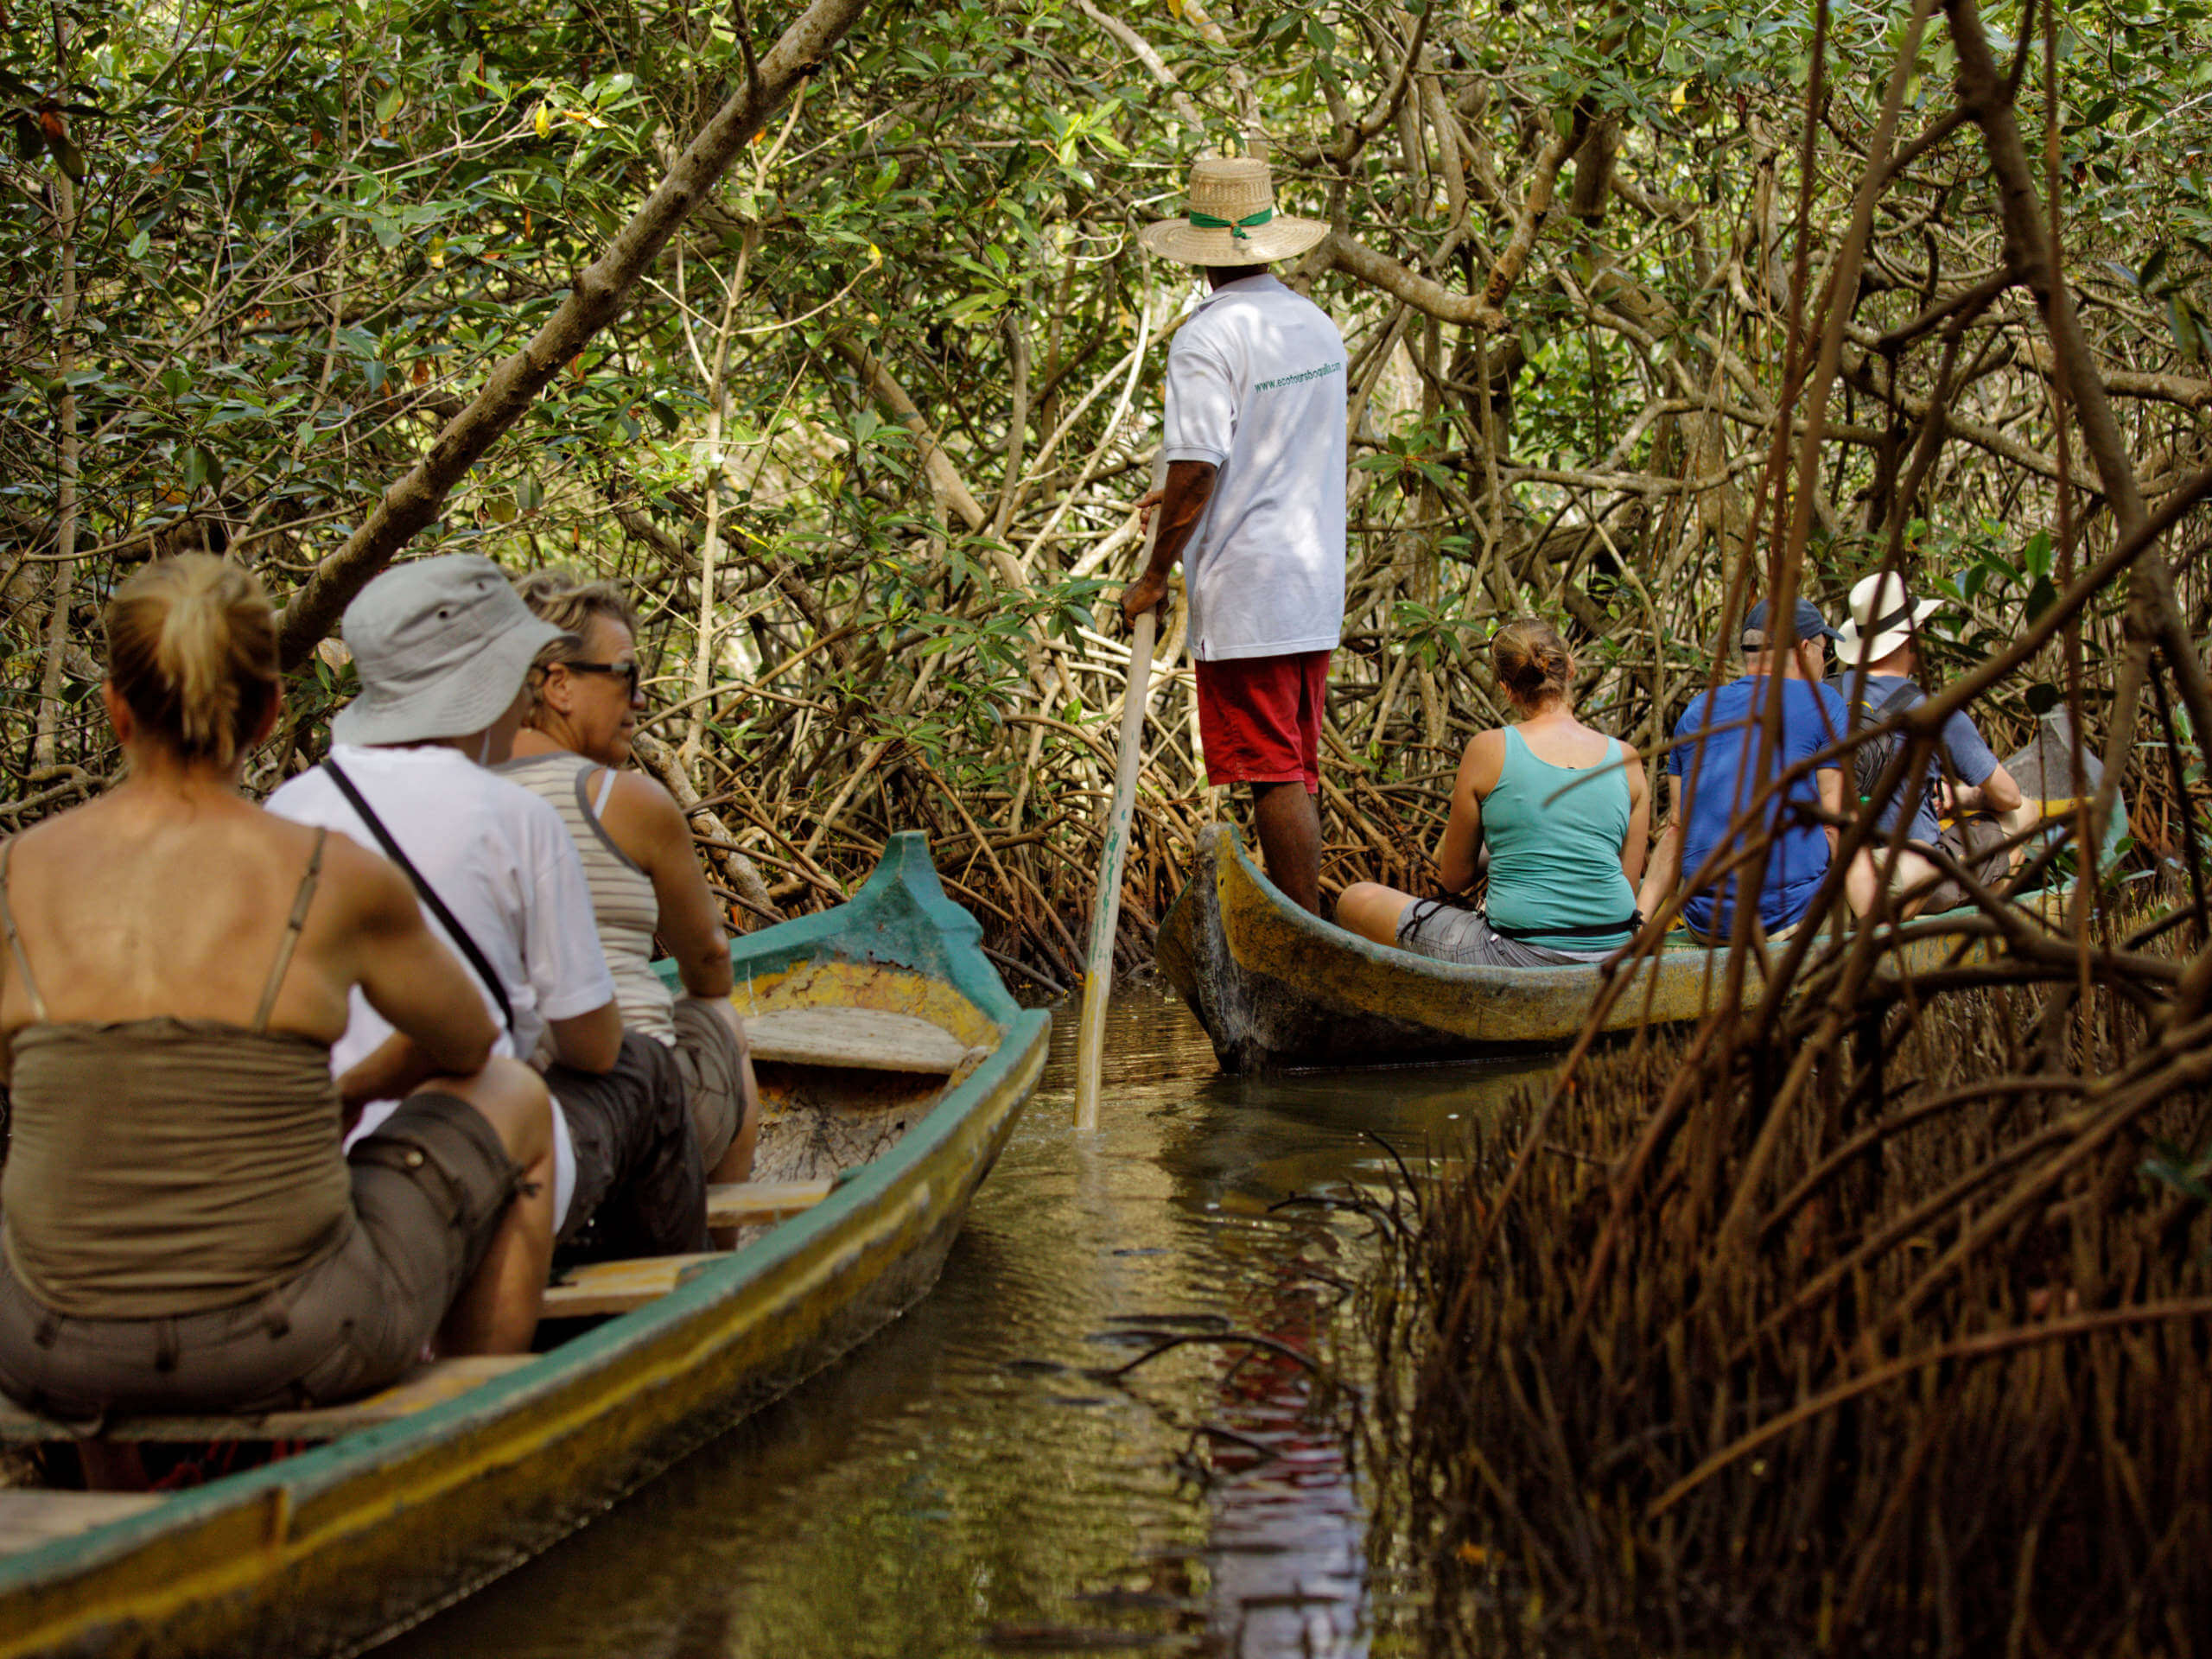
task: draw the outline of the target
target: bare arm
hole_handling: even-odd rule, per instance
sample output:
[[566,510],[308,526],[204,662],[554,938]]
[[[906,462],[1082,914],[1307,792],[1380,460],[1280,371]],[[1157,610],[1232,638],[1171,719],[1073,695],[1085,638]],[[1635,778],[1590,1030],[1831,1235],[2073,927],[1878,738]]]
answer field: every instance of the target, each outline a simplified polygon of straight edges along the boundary
[[1823,768],[1815,773],[1821,806],[1832,819],[1824,830],[1831,861],[1834,858],[1840,846],[1840,830],[1834,821],[1840,818],[1844,810],[1844,792],[1843,774],[1839,768]]
[[2000,815],[2014,811],[2024,803],[2024,793],[2008,772],[2000,763],[1980,785],[1954,789],[1945,786],[1943,804],[1947,811],[1985,811]]
[[426,925],[414,889],[395,867],[340,836],[332,836],[326,845],[327,879],[334,874],[359,906],[350,918],[353,976],[369,1003],[416,1051],[431,1074],[467,1075],[480,1070],[490,1057],[499,1028],[480,990],[461,961]]
[[582,1071],[602,1074],[612,1070],[619,1058],[623,1030],[618,1003],[612,1000],[585,1014],[563,1020],[548,1020],[547,1027],[555,1058],[560,1063]]
[[1623,748],[1631,804],[1630,819],[1620,853],[1624,876],[1633,887],[1643,871],[1649,845],[1650,803],[1646,770],[1637,750],[1624,744]]
[[1638,893],[1637,908],[1647,918],[1656,914],[1679,882],[1682,836],[1682,804],[1681,779],[1669,776],[1669,818],[1658,839]]
[[1168,575],[1204,512],[1218,474],[1213,463],[1192,461],[1170,461],[1166,486],[1140,499],[1140,512],[1147,515],[1156,507],[1162,518],[1147,568],[1123,591],[1120,601],[1125,621],[1134,624],[1135,618],[1155,607],[1166,593]]
[[1478,733],[1466,745],[1453,786],[1449,817],[1435,852],[1440,884],[1447,893],[1461,893],[1472,886],[1481,868],[1482,801],[1497,783],[1503,768],[1504,745],[1503,730],[1494,729]]
[[607,831],[652,880],[658,908],[657,933],[672,956],[687,995],[715,1001],[728,997],[734,987],[728,941],[719,909],[706,883],[683,813],[669,792],[654,779],[637,772],[619,773],[603,818]]

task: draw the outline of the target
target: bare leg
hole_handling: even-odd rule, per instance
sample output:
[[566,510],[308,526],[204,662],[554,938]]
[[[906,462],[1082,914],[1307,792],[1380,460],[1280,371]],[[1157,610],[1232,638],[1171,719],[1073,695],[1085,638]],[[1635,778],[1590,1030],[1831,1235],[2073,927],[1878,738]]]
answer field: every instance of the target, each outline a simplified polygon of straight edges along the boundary
[[1311,912],[1320,914],[1319,882],[1320,831],[1317,801],[1300,781],[1253,785],[1255,823],[1269,880],[1288,898]]
[[531,1068],[510,1058],[494,1057],[481,1071],[466,1079],[441,1078],[428,1085],[466,1100],[486,1117],[523,1173],[521,1187],[508,1207],[474,1277],[461,1291],[439,1331],[435,1346],[441,1355],[524,1353],[531,1348],[551,1259],[553,1234],[553,1149],[550,1102],[543,1078]]
[[740,1053],[739,1073],[741,1119],[736,1133],[725,1153],[709,1174],[709,1184],[743,1182],[751,1178],[760,1127],[760,1110],[758,1088],[741,1017],[728,1002],[721,1001],[715,1006],[735,1030]]
[[1847,896],[1855,914],[1863,918],[1871,916],[1885,890],[1891,919],[1901,921],[1917,914],[1942,874],[1933,862],[1915,851],[1902,849],[1891,864],[1885,851],[1863,848],[1854,858],[1846,877]]
[[1375,942],[1395,947],[1397,932],[1405,909],[1415,900],[1412,895],[1381,884],[1359,881],[1344,889],[1336,904],[1335,920],[1338,925]]

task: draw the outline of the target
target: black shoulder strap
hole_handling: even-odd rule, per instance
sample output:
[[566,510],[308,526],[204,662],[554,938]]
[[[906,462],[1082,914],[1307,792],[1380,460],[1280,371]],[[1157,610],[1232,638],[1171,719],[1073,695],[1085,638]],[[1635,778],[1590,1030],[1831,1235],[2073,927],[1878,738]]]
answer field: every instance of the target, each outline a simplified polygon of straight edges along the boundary
[[380,844],[386,855],[404,872],[424,904],[431,910],[499,1006],[510,1035],[514,1033],[515,1018],[512,1003],[503,982],[474,939],[412,862],[352,781],[334,760],[326,759],[321,766]]
[[1516,929],[1501,926],[1484,913],[1484,919],[1492,931],[1506,938],[1522,943],[1553,936],[1590,938],[1611,938],[1625,929],[1632,935],[1642,928],[1645,918],[1638,908],[1622,923],[1566,925],[1548,925],[1529,929]]
[[1904,679],[1869,711],[1861,705],[1860,724],[1876,724],[1909,706],[1917,698],[1924,698],[1924,694],[1912,680]]

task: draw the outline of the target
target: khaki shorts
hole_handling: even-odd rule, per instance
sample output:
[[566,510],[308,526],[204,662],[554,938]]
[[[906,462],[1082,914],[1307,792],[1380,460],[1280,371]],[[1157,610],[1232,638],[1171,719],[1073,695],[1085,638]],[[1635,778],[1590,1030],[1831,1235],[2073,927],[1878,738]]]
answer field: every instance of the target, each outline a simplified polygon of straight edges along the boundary
[[[1941,828],[1941,847],[1981,886],[2001,896],[2011,874],[2012,853],[2005,844],[2010,837],[2002,822],[1990,817],[1974,816]],[[1974,902],[1964,886],[1931,866],[1925,874],[1939,877],[1918,899],[1916,914],[1924,916],[1960,908]],[[1894,893],[1901,883],[1892,880],[1891,890]]]
[[683,997],[676,1000],[671,1012],[677,1035],[674,1054],[687,1095],[704,1167],[710,1171],[718,1165],[738,1134],[741,1123],[743,1054],[726,1004],[717,1000]]
[[480,1262],[521,1178],[490,1122],[459,1096],[428,1092],[412,1096],[348,1154],[353,1204],[338,1247],[277,1289],[236,1306],[161,1319],[99,1319],[63,1315],[41,1305],[0,1258],[0,1392],[48,1416],[94,1421],[111,1413],[246,1414],[327,1405],[387,1387],[410,1369]]

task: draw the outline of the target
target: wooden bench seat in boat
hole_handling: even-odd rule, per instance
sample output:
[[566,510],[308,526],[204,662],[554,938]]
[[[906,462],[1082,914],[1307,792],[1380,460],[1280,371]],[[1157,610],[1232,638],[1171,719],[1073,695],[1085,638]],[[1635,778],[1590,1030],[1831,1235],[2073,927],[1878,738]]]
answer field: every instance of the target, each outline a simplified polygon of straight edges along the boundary
[[164,1494],[88,1492],[35,1489],[0,1489],[0,1555],[17,1554],[145,1510],[163,1502]]
[[664,1297],[713,1263],[728,1259],[725,1252],[709,1252],[590,1263],[570,1269],[546,1290],[540,1314],[545,1319],[598,1317],[623,1313]]
[[783,1220],[813,1207],[826,1198],[835,1182],[827,1179],[722,1184],[707,1189],[709,1226],[718,1228],[754,1225]]
[[[340,1406],[260,1414],[162,1417],[122,1417],[111,1421],[100,1437],[110,1440],[179,1443],[218,1440],[327,1440],[402,1418],[444,1402],[489,1380],[531,1362],[533,1355],[466,1357],[440,1360],[423,1366],[387,1389]],[[16,1445],[79,1439],[68,1425],[39,1416],[0,1397],[0,1443]]]
[[850,1007],[779,1009],[745,1020],[746,1037],[755,1061],[818,1067],[838,1067],[945,1075],[956,1073],[969,1055],[970,1049],[945,1029],[917,1016]]

